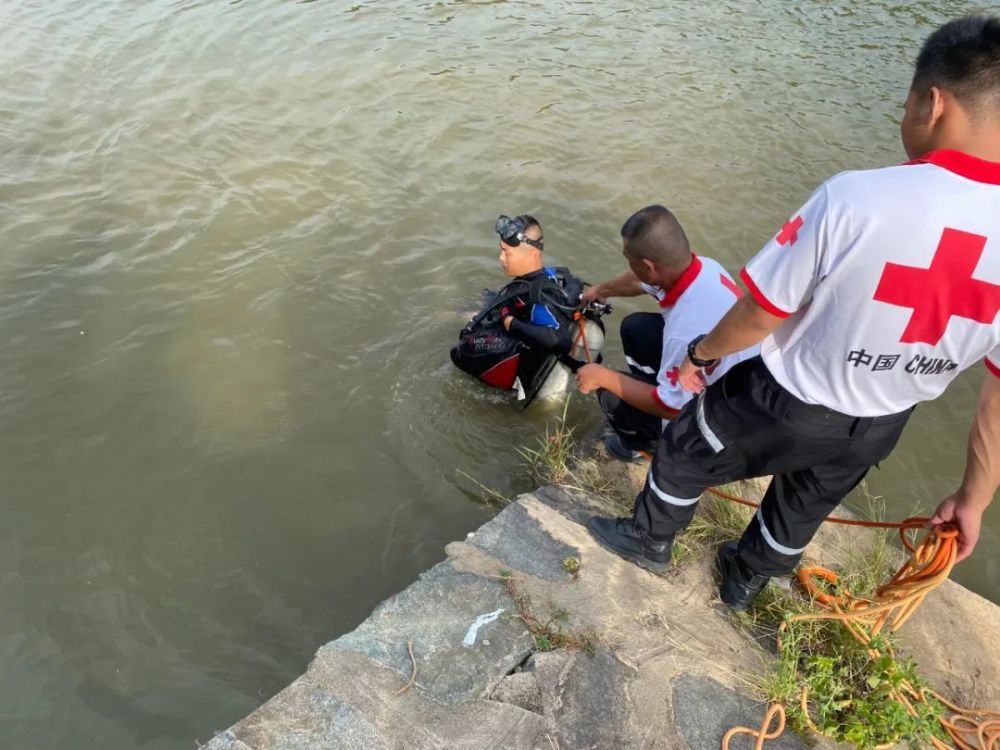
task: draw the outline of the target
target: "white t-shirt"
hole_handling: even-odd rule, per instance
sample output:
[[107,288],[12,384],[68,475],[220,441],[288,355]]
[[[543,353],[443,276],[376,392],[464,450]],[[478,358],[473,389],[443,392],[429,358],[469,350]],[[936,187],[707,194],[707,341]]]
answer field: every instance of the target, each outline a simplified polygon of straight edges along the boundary
[[[643,283],[641,287],[658,301],[664,320],[662,352],[656,387],[653,391],[653,398],[662,408],[675,415],[694,395],[682,389],[678,379],[679,368],[686,356],[689,342],[698,335],[708,333],[743,294],[726,270],[714,260],[693,255],[692,262],[669,290]],[[757,354],[759,349],[755,347],[724,357],[710,372],[706,372],[706,379],[709,384],[717,380],[734,365]]]
[[1000,372],[1000,166],[956,151],[936,151],[902,166],[838,174],[819,187],[801,209],[743,270],[741,277],[761,307],[788,320],[762,342],[763,361],[778,382],[799,399],[859,417],[892,414],[940,395],[959,372],[982,358],[995,376]]

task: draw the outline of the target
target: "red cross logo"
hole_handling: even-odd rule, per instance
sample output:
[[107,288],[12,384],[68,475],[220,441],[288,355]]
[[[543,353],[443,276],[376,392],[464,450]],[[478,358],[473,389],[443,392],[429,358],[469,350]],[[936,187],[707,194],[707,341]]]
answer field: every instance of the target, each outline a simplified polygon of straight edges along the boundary
[[794,245],[797,240],[798,231],[803,225],[803,220],[800,215],[784,224],[776,239],[779,245],[783,246],[787,243]]
[[666,372],[666,377],[669,379],[672,386],[676,386],[679,378],[679,367],[675,366],[671,371]]
[[972,275],[982,255],[987,237],[945,227],[930,266],[926,269],[886,262],[873,300],[914,309],[899,342],[937,344],[944,335],[951,318],[955,316],[973,320],[983,324],[992,324],[1000,308],[1000,285],[974,279]]

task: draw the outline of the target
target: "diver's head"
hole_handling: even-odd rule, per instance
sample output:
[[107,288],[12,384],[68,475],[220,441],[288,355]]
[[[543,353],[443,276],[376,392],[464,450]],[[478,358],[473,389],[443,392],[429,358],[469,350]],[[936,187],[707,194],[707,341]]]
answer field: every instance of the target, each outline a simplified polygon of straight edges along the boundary
[[953,20],[940,27],[926,39],[916,60],[914,76],[905,104],[900,128],[902,142],[908,157],[912,159],[937,149],[961,150],[989,160],[1000,161],[1000,17],[979,15]]
[[668,289],[691,263],[692,255],[687,237],[675,216],[662,205],[652,205],[637,211],[622,225],[623,253],[631,269],[642,282]]
[[500,237],[499,248],[499,263],[508,277],[517,277],[542,269],[543,232],[540,223],[531,215],[523,214],[512,219],[504,215],[499,216],[496,225],[496,230]]

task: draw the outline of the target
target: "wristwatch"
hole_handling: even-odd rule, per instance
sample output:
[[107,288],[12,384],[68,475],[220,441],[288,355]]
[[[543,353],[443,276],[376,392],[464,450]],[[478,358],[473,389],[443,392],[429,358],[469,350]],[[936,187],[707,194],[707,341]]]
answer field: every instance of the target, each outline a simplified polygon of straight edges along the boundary
[[700,368],[706,368],[714,366],[718,362],[718,358],[714,359],[704,359],[697,357],[695,353],[698,343],[705,338],[705,333],[692,339],[688,345],[687,352],[688,359],[696,366]]

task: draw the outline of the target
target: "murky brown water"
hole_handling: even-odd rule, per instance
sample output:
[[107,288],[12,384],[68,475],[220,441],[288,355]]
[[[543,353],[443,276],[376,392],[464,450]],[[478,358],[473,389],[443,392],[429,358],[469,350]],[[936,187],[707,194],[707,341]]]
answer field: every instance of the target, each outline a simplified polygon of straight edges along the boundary
[[[489,517],[462,470],[506,492],[526,488],[514,446],[531,442],[547,414],[520,415],[452,371],[446,352],[479,288],[499,283],[492,226],[496,213],[530,211],[543,219],[550,257],[593,280],[620,271],[617,227],[632,210],[656,200],[675,208],[697,248],[736,269],[819,182],[834,171],[898,162],[897,119],[917,43],[936,22],[967,9],[965,3],[666,3],[641,10],[622,2],[139,3],[0,2],[0,483],[0,744],[5,748],[187,748],[241,717],[302,671],[316,646],[354,626],[374,605],[443,557],[443,547]],[[943,400],[920,409],[898,451],[871,480],[896,517],[933,506],[960,478],[965,436],[980,371],[963,376]],[[993,509],[977,556],[958,570],[957,579],[995,599],[1000,578],[1000,516]],[[596,423],[596,407],[580,399],[570,413],[582,430]]]

